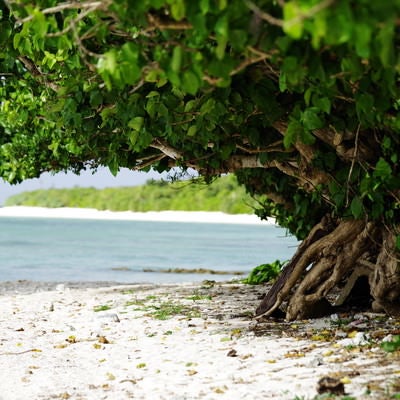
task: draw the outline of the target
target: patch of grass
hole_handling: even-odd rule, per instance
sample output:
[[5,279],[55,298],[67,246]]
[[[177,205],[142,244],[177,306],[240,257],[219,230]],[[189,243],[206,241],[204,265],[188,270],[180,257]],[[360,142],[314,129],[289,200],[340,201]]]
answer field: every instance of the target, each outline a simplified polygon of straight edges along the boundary
[[93,310],[96,312],[104,311],[109,310],[112,308],[110,305],[104,304],[106,305],[101,305],[93,307]]
[[154,309],[150,314],[153,318],[161,320],[165,320],[170,318],[176,315],[183,315],[188,318],[197,318],[201,316],[200,310],[179,304],[175,304],[171,302],[162,302],[158,306],[154,305],[150,307]]
[[209,300],[212,300],[212,296],[208,294],[209,295],[204,294],[196,293],[191,296],[189,296],[185,299],[195,301]]
[[126,302],[125,301],[125,306],[144,306],[146,301],[142,299],[132,299],[134,300],[130,300]]
[[[148,315],[156,319],[163,320],[169,319],[173,316],[178,315],[182,315],[188,318],[196,318],[201,317],[200,311],[196,308],[185,305],[178,303],[174,303],[171,301],[159,301],[159,297],[153,295],[149,295],[144,299],[133,299],[126,302],[125,305],[126,307],[133,306],[137,307],[133,311],[140,311],[147,312],[147,316]],[[208,296],[200,297],[194,296],[189,299],[194,300],[200,300],[198,299],[208,298]]]
[[[355,397],[346,395],[342,396],[338,396],[330,393],[328,393],[324,394],[318,395],[312,398],[311,400],[357,400]],[[310,400],[310,398],[309,397],[299,396],[296,395],[293,399],[294,400]]]

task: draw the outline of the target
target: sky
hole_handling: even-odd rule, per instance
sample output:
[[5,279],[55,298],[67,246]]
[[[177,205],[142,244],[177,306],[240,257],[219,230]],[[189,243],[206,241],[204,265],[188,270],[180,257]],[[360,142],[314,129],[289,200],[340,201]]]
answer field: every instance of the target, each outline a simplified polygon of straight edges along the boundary
[[38,178],[26,180],[20,184],[15,185],[11,185],[0,179],[0,205],[3,205],[5,200],[12,195],[17,193],[39,189],[56,188],[66,188],[78,186],[81,187],[94,187],[98,188],[124,186],[135,186],[143,184],[150,179],[167,179],[167,173],[161,174],[154,171],[147,172],[133,171],[126,169],[122,169],[115,178],[106,167],[97,171],[94,175],[91,171],[85,171],[78,175],[71,173],[59,173],[55,175],[44,173]]

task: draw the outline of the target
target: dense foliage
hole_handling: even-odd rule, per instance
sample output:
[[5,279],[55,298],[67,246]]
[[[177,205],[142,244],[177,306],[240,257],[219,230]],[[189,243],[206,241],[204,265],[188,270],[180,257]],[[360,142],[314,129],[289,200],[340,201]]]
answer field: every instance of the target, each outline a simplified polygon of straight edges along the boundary
[[145,185],[130,187],[107,188],[103,189],[77,187],[68,189],[43,189],[17,194],[7,199],[5,206],[20,205],[24,206],[93,208],[101,210],[124,211],[134,211],[138,212],[171,210],[182,211],[218,211],[230,214],[250,214],[257,205],[256,201],[246,194],[243,187],[238,186],[236,178],[232,175],[220,178],[207,185],[194,181],[175,182],[171,183],[164,181],[148,181]]
[[302,238],[327,210],[357,218],[365,214],[391,222],[397,212],[399,178],[395,175],[398,153],[397,56],[395,47],[398,1],[382,2],[297,0],[282,4],[278,1],[259,1],[258,5],[240,0],[229,3],[223,0],[191,2],[180,0],[78,2],[64,3],[48,0],[34,2],[8,1],[1,11],[0,62],[1,74],[1,175],[12,182],[39,175],[44,170],[80,169],[105,164],[115,173],[120,166],[141,169],[153,164],[160,170],[168,169],[172,164],[192,165],[209,175],[240,169],[240,178],[251,190],[270,193],[272,202],[277,197],[283,201],[266,204],[265,212],[277,214],[284,225],[289,218],[292,230]]
[[[277,305],[310,264],[316,265],[296,300],[300,308],[322,296],[361,261],[372,271],[371,286],[374,300],[396,302],[400,291],[400,278],[397,271],[398,225],[400,205],[398,156],[400,148],[399,80],[400,0],[382,1],[352,0],[198,0],[115,0],[74,2],[8,0],[1,4],[0,16],[0,175],[12,183],[39,175],[43,171],[80,170],[106,164],[114,174],[121,167],[166,170],[173,166],[192,167],[207,177],[233,171],[250,192],[268,195],[258,214],[263,217],[272,215],[300,239],[306,239],[302,252],[288,268],[295,269],[287,286],[278,288]],[[298,311],[289,311],[290,318],[298,316]],[[324,252],[316,252],[315,247],[325,247]]]

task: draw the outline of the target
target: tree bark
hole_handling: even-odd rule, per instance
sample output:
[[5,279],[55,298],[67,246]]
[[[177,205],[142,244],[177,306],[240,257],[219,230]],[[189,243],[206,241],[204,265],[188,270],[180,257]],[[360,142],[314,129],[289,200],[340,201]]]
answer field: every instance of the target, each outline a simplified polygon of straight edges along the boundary
[[370,293],[374,300],[373,309],[377,311],[384,311],[389,315],[400,316],[400,274],[396,252],[395,234],[389,230],[382,231],[382,227],[374,222],[367,222],[363,220],[340,220],[335,222],[325,217],[310,233],[300,246],[290,262],[286,266],[279,277],[256,310],[256,318],[272,316],[270,315],[287,300],[286,319],[291,320],[308,318],[320,313],[322,304],[328,312],[334,308],[327,300],[327,295],[340,283],[345,282],[351,278],[356,270],[368,266],[366,275],[369,279]]
[[374,311],[383,311],[389,315],[395,317],[400,316],[400,306],[399,302],[400,296],[400,281],[399,260],[396,256],[396,247],[395,234],[389,230],[385,229],[382,236],[382,245],[376,261],[376,266],[374,272],[371,274],[369,282],[371,289],[371,293],[374,299],[373,306]]

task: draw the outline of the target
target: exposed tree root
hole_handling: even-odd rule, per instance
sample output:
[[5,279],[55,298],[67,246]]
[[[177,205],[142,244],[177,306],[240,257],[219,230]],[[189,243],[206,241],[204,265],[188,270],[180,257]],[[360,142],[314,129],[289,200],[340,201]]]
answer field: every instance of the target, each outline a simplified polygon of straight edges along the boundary
[[391,316],[400,316],[400,280],[399,261],[396,257],[396,244],[395,239],[396,235],[392,231],[385,230],[382,236],[382,245],[376,261],[376,266],[373,273],[370,277],[369,283],[371,288],[371,293],[374,299],[373,308],[376,311],[383,311]]
[[312,267],[301,282],[294,293],[289,302],[286,313],[286,318],[290,320],[305,318],[310,312],[311,308],[328,294],[334,286],[338,284],[341,279],[355,268],[359,259],[366,256],[368,249],[371,245],[371,238],[373,234],[374,226],[371,222],[365,225],[362,221],[346,221],[339,224],[335,230],[321,241],[321,258],[314,261]]
[[[400,272],[397,266],[395,239],[393,232],[383,231],[382,227],[372,222],[366,222],[362,220],[342,220],[334,223],[328,218],[324,218],[310,233],[300,246],[291,261],[284,269],[279,277],[256,311],[256,317],[269,316],[287,299],[286,319],[290,320],[306,318],[320,312],[321,305],[328,310],[331,305],[327,302],[326,297],[331,290],[340,283],[345,282],[354,275],[354,271],[362,267],[365,276],[369,278],[369,283],[374,301],[374,310],[382,310],[391,315],[400,315]],[[345,289],[349,292],[353,288],[348,285]]]

